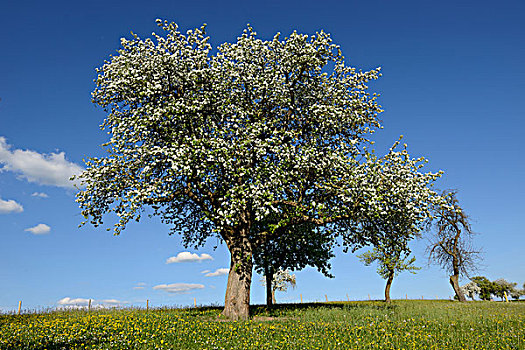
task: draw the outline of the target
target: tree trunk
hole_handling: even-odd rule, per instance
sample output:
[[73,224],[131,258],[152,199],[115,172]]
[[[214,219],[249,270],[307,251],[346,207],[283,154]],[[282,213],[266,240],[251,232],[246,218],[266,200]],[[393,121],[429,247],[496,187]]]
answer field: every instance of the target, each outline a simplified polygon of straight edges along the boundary
[[271,293],[271,297],[273,305],[274,304],[276,304],[275,293],[275,289],[272,288]]
[[246,320],[249,318],[250,290],[253,264],[252,255],[252,248],[245,231],[241,231],[238,236],[233,237],[226,241],[231,254],[230,269],[227,284],[225,299],[225,306],[222,314],[232,320]]
[[394,275],[392,272],[388,277],[385,289],[385,302],[387,303],[391,303],[390,294],[390,290]]
[[266,302],[267,308],[271,308],[274,303],[273,292],[272,288],[273,280],[273,273],[269,266],[265,265],[265,272]]
[[457,274],[453,274],[455,275],[450,276],[450,283],[452,286],[459,301],[462,302],[466,302],[466,299],[459,286],[459,275]]

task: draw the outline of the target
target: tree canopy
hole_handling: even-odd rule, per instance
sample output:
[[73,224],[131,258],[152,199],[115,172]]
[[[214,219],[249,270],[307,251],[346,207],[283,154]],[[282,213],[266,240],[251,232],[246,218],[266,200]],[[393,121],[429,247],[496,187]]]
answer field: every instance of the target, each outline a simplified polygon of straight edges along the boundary
[[494,290],[494,283],[487,279],[486,277],[482,276],[476,276],[471,278],[471,281],[475,283],[478,286],[479,290],[478,294],[480,298],[480,299],[488,301],[491,300],[491,294],[493,294]]
[[492,293],[496,296],[500,297],[503,302],[505,295],[508,299],[514,291],[515,292],[517,283],[508,281],[503,278],[501,278],[492,282],[494,287]]
[[[274,278],[281,271],[296,270],[300,270],[308,266],[314,267],[320,272],[329,277],[333,277],[329,271],[331,267],[330,259],[335,256],[333,252],[333,247],[335,243],[334,239],[330,233],[325,232],[317,226],[311,223],[306,223],[287,228],[288,232],[282,232],[278,235],[269,236],[259,235],[257,242],[253,248],[253,258],[255,271],[261,274],[265,277],[266,294],[266,300],[267,306],[271,306],[275,299],[272,287],[275,283]],[[269,228],[263,228],[258,225],[254,225],[254,232],[267,232]]]
[[[339,47],[332,42],[330,35],[322,31],[310,36],[294,33],[284,38],[278,33],[270,40],[259,39],[250,25],[234,43],[225,43],[212,50],[204,26],[182,33],[176,24],[157,20],[165,35],[153,34],[153,38],[121,39],[122,48],[99,69],[92,101],[108,112],[102,127],[112,136],[105,145],[107,156],[89,159],[85,172],[79,176],[86,187],[76,195],[84,216],[95,226],[102,224],[104,215],[113,212],[120,218],[113,230],[118,235],[130,220],[140,220],[147,206],[171,227],[171,232],[181,234],[185,245],[199,247],[212,235],[226,242],[231,255],[224,314],[232,318],[246,318],[248,314],[253,248],[260,237],[273,238],[297,232],[293,227],[304,224],[320,226],[334,237],[344,235],[344,245],[354,247],[367,244],[377,233],[364,222],[391,208],[404,205],[409,216],[418,222],[428,215],[429,207],[439,199],[429,186],[440,174],[419,172],[424,160],[411,158],[405,148],[399,152],[395,146],[382,158],[370,152],[370,135],[381,126],[377,115],[382,111],[374,94],[367,93],[368,82],[381,76],[379,68],[364,72],[348,66]],[[262,233],[254,227],[265,228]]]
[[474,300],[475,296],[477,295],[481,295],[481,289],[476,282],[472,281],[471,281],[466,284],[460,287],[463,294],[468,297]]

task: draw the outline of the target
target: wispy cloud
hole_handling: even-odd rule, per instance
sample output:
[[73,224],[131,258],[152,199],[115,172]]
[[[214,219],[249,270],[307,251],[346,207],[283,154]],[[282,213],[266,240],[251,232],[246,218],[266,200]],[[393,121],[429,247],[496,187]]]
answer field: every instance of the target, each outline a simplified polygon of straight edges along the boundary
[[0,197],[0,214],[17,213],[23,212],[23,208],[22,205],[13,200],[2,200]]
[[82,172],[83,168],[77,164],[67,161],[64,152],[56,153],[42,154],[35,151],[18,149],[12,150],[12,146],[8,145],[4,137],[0,137],[0,165],[4,165],[0,169],[0,171],[11,171],[19,175],[19,177],[31,182],[47,185],[69,188],[73,188],[74,184],[69,178]]
[[224,275],[228,275],[229,273],[229,269],[227,268],[221,268],[217,269],[213,272],[209,272],[205,274],[205,277],[212,277]]
[[146,283],[140,282],[136,284],[133,288],[135,290],[141,290],[145,289]]
[[25,229],[25,231],[31,232],[31,233],[36,235],[45,234],[49,233],[51,229],[50,226],[41,223],[33,227]]
[[98,305],[107,306],[118,306],[123,304],[127,304],[127,302],[122,301],[115,299],[105,299],[96,301],[97,306]]
[[35,192],[30,196],[34,197],[47,198],[49,197],[46,193],[40,192]]
[[213,260],[213,258],[209,255],[204,253],[199,256],[198,254],[187,252],[182,252],[173,257],[171,257],[166,260],[166,264],[176,263],[187,262],[196,262],[206,260]]
[[192,290],[199,289],[203,289],[205,285],[199,284],[177,283],[173,283],[175,284],[164,284],[158,285],[153,287],[154,290],[161,290],[170,293],[186,293]]

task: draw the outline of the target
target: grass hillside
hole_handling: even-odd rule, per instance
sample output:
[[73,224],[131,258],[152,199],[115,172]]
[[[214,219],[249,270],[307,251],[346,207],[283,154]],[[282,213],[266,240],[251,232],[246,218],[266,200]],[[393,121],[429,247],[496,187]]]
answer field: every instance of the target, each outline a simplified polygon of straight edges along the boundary
[[16,315],[0,315],[0,349],[342,349],[525,349],[525,303],[426,301],[400,301],[387,305],[381,302],[340,302],[317,304],[292,304],[280,305],[269,311],[260,305],[251,308],[252,317],[250,321],[229,322],[220,317],[221,308],[163,309],[146,310],[136,309],[123,309],[88,311],[82,310]]

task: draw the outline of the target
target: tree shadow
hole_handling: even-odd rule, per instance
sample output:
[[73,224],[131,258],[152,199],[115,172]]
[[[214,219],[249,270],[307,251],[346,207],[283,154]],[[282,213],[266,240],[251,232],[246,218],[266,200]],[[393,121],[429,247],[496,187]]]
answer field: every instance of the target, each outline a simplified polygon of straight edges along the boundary
[[250,305],[250,317],[262,315],[277,316],[287,313],[292,313],[295,311],[301,311],[311,309],[337,309],[341,310],[360,309],[391,310],[397,309],[398,305],[391,303],[386,303],[383,301],[370,301],[366,302],[336,302],[318,303],[320,302],[312,303],[294,303],[276,304],[269,307],[265,305]]
[[[289,303],[275,304],[269,307],[264,304],[260,304],[250,305],[250,319],[265,319],[270,316],[273,321],[282,317],[287,314],[292,314],[296,311],[301,311],[315,309],[324,309],[355,310],[359,309],[390,310],[394,310],[399,306],[394,302],[389,304],[379,300],[373,300],[371,301],[331,302],[324,303],[320,302],[300,303]],[[218,314],[223,311],[224,306],[202,306],[195,309],[193,308],[188,309],[188,316],[203,317],[197,313],[191,312],[194,310],[198,310],[202,312],[210,311],[214,311]]]

